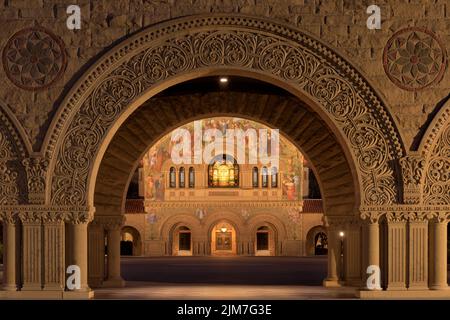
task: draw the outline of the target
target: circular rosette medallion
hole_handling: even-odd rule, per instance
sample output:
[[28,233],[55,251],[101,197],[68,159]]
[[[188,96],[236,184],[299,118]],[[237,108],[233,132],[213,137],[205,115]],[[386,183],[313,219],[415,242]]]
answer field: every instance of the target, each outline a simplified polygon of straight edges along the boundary
[[447,60],[447,56],[445,48],[434,33],[425,29],[413,27],[400,30],[392,36],[385,47],[383,57],[383,65],[386,73],[390,80],[400,88],[411,91],[416,91],[438,82],[442,79],[446,68]]
[[19,31],[12,36],[7,43],[3,51],[3,66],[6,74],[10,81],[20,88],[27,90],[37,90],[47,88],[61,76],[66,66],[67,60],[62,40],[46,29],[39,27],[33,27]]

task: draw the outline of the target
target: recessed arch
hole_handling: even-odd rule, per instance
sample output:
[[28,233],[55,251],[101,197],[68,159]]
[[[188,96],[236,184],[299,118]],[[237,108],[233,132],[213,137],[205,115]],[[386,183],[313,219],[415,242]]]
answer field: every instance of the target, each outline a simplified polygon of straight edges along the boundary
[[[93,206],[95,184],[101,161],[110,141],[120,126],[144,101],[173,84],[212,74],[225,74],[252,76],[284,88],[312,107],[319,116],[333,132],[351,161],[346,164],[355,167],[353,175],[358,185],[358,203],[369,205],[380,205],[399,202],[395,161],[403,155],[404,150],[397,128],[387,108],[375,91],[356,69],[316,39],[286,25],[246,16],[227,17],[223,15],[210,15],[184,18],[164,23],[145,30],[126,40],[107,54],[83,76],[64,101],[53,124],[46,146],[48,155],[52,158],[49,194],[50,203],[56,205],[68,205]],[[248,42],[249,38],[258,40]]]

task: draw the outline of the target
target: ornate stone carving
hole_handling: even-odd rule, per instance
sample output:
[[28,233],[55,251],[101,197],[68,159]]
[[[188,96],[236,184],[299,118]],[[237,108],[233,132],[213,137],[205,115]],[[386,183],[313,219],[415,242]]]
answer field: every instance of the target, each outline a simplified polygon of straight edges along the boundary
[[427,169],[425,177],[423,196],[425,204],[446,205],[450,203],[450,126],[449,123],[438,139],[433,149],[432,155],[428,161]]
[[411,91],[417,91],[438,82],[442,79],[444,73],[447,65],[447,54],[444,46],[434,33],[426,29],[415,27],[411,27],[399,31],[394,34],[387,43],[384,50],[383,59],[383,63],[386,74],[394,84],[403,89]]
[[76,212],[78,211],[73,211],[71,212],[64,212],[64,220],[69,223],[74,224],[83,224],[88,223],[92,220],[93,216],[89,211],[82,211]]
[[17,223],[19,219],[18,218],[18,214],[15,212],[10,211],[8,212],[0,212],[0,221],[1,221],[6,224],[13,224],[13,225]]
[[372,223],[370,224],[377,223],[378,223],[380,218],[384,215],[385,215],[385,212],[373,211],[362,211],[360,214],[360,218],[366,222],[367,223]]
[[30,204],[40,204],[44,203],[45,199],[45,177],[48,164],[47,160],[40,158],[30,158],[28,159],[24,159],[22,163],[25,167],[27,175],[28,192],[29,200]]
[[407,156],[400,159],[399,162],[402,170],[403,184],[403,197],[404,203],[409,204],[416,204],[421,202],[421,185],[423,174],[425,167],[425,159],[421,156]]
[[30,211],[27,211],[23,212],[19,212],[18,216],[22,223],[27,224],[40,224],[42,221],[42,215],[40,212]]
[[41,27],[34,27],[24,29],[14,34],[7,43],[3,51],[3,66],[6,74],[10,81],[20,88],[27,90],[37,90],[47,88],[52,84],[61,76],[65,69],[66,65],[66,55],[62,39],[56,36],[51,32]]
[[[179,74],[207,68],[227,67],[261,73],[287,82],[316,100],[336,125],[345,134],[348,146],[353,151],[362,181],[361,202],[367,204],[385,204],[398,202],[398,193],[391,160],[402,156],[402,148],[394,125],[384,106],[366,82],[343,60],[319,43],[295,30],[254,18],[217,16],[204,18],[186,18],[164,27],[148,30],[135,37],[103,60],[88,74],[63,107],[60,120],[52,137],[58,137],[62,128],[67,128],[64,132],[57,153],[52,182],[52,203],[63,205],[85,205],[88,201],[88,179],[94,158],[108,130],[127,107],[148,89],[167,79],[175,77]],[[227,26],[219,31],[205,31],[205,26],[217,30],[219,26]],[[48,152],[52,152],[56,140],[50,142]],[[64,123],[66,119],[72,119],[70,124]]]
[[7,168],[6,162],[0,162],[0,205],[13,204],[18,204],[19,200],[18,201],[19,195],[19,190],[17,186],[17,172],[11,170]]
[[42,214],[42,219],[43,223],[52,223],[63,222],[65,219],[65,214],[60,212],[56,212],[50,211]]
[[96,224],[100,224],[101,225],[107,230],[114,230],[121,229],[125,222],[125,216],[121,215],[117,215],[119,216],[96,216],[94,220]]

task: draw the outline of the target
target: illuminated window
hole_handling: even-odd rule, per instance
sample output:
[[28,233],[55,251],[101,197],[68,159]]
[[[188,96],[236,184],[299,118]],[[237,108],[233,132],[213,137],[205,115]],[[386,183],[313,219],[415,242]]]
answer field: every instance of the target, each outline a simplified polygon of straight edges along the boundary
[[175,188],[176,186],[176,171],[174,167],[172,167],[170,168],[169,179],[169,184],[170,188]]
[[278,174],[277,170],[278,171],[276,167],[273,167],[271,171],[272,171],[271,174],[271,186],[272,188],[276,188],[278,185]]
[[252,184],[254,188],[258,188],[259,186],[259,171],[257,167],[254,167],[252,171]]
[[262,170],[262,186],[263,188],[267,188],[268,186],[268,171],[267,167],[263,167]]
[[189,170],[189,188],[194,188],[195,186],[195,171],[193,167],[190,167]]
[[185,171],[184,167],[181,167],[179,170],[179,188],[185,188]]
[[239,167],[235,159],[230,156],[226,155],[221,155],[213,159],[211,163],[208,167],[208,183],[209,187],[239,187]]

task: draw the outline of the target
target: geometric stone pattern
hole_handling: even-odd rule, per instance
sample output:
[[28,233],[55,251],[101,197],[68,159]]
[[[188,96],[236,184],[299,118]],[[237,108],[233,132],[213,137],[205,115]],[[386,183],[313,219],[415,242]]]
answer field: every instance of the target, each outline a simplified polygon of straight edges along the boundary
[[385,47],[383,55],[383,65],[386,73],[389,78],[394,84],[403,89],[411,91],[417,91],[438,82],[442,79],[444,73],[447,65],[447,56],[445,48],[433,32],[420,28],[413,27],[400,30],[393,35],[388,42]]
[[[51,136],[57,139],[62,132],[61,146],[57,151],[52,184],[52,203],[63,205],[85,205],[91,200],[86,192],[92,163],[108,129],[128,106],[150,88],[181,73],[194,72],[202,69],[227,67],[240,70],[257,72],[288,83],[317,102],[324,112],[336,126],[354,155],[361,186],[361,203],[371,205],[397,203],[399,199],[391,160],[400,158],[403,152],[398,135],[385,107],[355,70],[321,44],[295,30],[259,19],[236,17],[210,16],[206,18],[181,19],[169,25],[146,31],[128,40],[94,68],[68,99],[61,115],[57,131]],[[197,28],[206,26],[216,28],[220,27],[221,31],[203,31]],[[75,114],[69,125],[63,121],[69,118],[68,114]],[[48,147],[51,154],[54,142]],[[90,88],[89,94],[84,94]]]
[[41,27],[33,27],[24,29],[16,33],[10,38],[3,51],[3,66],[8,79],[18,87],[27,90],[39,90],[47,88],[55,82],[62,74],[66,67],[67,61],[63,41],[51,32]]

